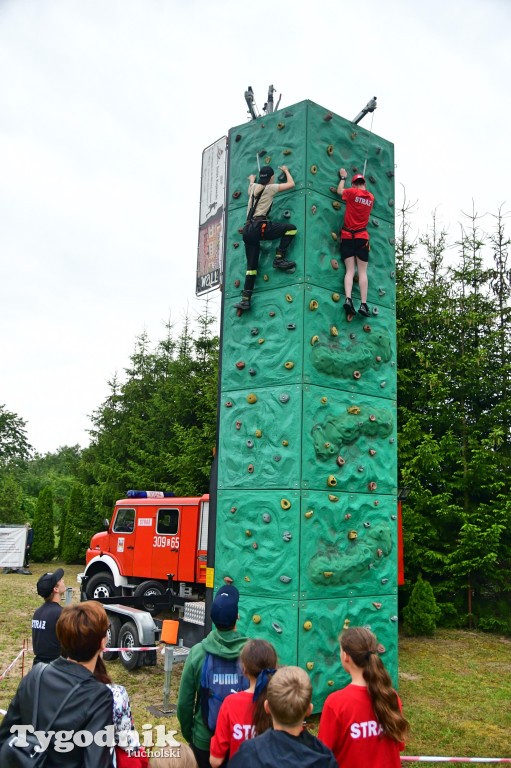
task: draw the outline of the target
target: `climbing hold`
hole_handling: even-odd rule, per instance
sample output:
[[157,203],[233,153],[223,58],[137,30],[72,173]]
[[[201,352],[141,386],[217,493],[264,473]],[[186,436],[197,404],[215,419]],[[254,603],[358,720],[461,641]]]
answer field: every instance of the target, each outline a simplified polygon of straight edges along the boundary
[[318,169],[316,165],[314,163],[310,168],[310,172],[314,175],[316,174]]
[[329,448],[330,447],[330,443],[329,442],[325,442],[324,445],[325,448]]
[[337,484],[337,480],[335,476],[334,475],[330,475],[327,480],[327,485],[330,487],[335,487]]
[[288,149],[287,150],[283,150],[283,154],[286,156],[290,155],[291,153],[292,155],[292,151]]
[[321,399],[321,403],[324,404],[326,404],[328,400],[326,396],[323,396]]
[[247,469],[250,474],[252,474],[254,471],[254,465],[250,463]]
[[376,306],[375,305],[372,309],[372,314],[376,316],[377,315],[379,314],[379,308]]
[[242,138],[241,134],[237,134],[235,138],[235,142],[239,142]]
[[262,517],[263,521],[263,522],[268,523],[271,521],[271,515],[268,513],[263,513]]
[[358,534],[357,533],[355,530],[350,530],[348,533],[348,538],[349,540],[353,540],[356,539]]
[[357,370],[353,372],[353,377],[356,379],[360,379],[361,375],[361,373]]
[[333,574],[333,572],[331,571],[324,571],[323,574],[325,578],[330,578]]
[[350,619],[345,619],[343,626],[343,629],[347,629],[348,628],[350,623]]
[[238,228],[238,232],[239,234],[243,234],[243,232],[244,228]]
[[364,472],[365,469],[365,465],[360,465],[357,469],[357,471],[361,473]]
[[244,579],[246,582],[250,582],[250,578],[247,576],[245,576]]
[[345,459],[340,456],[337,456],[336,461],[337,465],[340,467],[344,466],[345,462]]
[[282,539],[287,542],[288,542],[292,539],[292,535],[291,532],[287,531],[285,531],[282,535]]
[[383,550],[382,550],[378,548],[377,551],[377,555],[378,557],[382,557],[383,554]]
[[370,450],[368,451],[370,456],[372,456],[376,455],[376,450],[372,449],[368,449]]
[[376,416],[374,414],[370,414],[369,419],[371,422],[375,422],[376,420]]
[[368,486],[368,490],[373,491],[377,489],[377,485],[375,481],[368,483],[367,488]]
[[280,503],[282,509],[287,510],[291,507],[291,504],[289,500],[284,498],[282,498]]
[[333,116],[332,112],[328,112],[324,117],[323,115],[323,120],[325,121],[329,121],[331,120]]
[[241,421],[236,421],[236,428],[238,431],[241,427],[242,423]]
[[251,329],[251,335],[255,335],[254,336],[258,335],[259,331],[260,330],[256,327],[255,327]]
[[267,274],[264,274],[263,276],[263,280],[266,282],[270,281],[269,280],[269,278]]
[[237,509],[234,505],[232,508],[231,506],[230,513],[233,514],[237,511]]
[[332,206],[335,210],[339,211],[341,207],[341,203],[338,201],[334,201],[332,202]]
[[398,621],[398,617],[399,616],[395,615],[390,618],[390,619],[392,622],[396,622]]
[[386,381],[382,381],[380,384],[380,387],[383,388],[386,386]]
[[381,358],[382,360],[381,356],[376,356],[376,360],[377,362],[381,362]]
[[356,338],[356,334],[352,332],[351,334],[350,332],[349,338],[353,340]]
[[351,513],[346,513],[348,514],[345,514],[344,518],[345,520],[349,520],[351,517]]
[[382,578],[381,581],[382,584],[384,584],[388,583],[389,579],[387,578]]
[[303,627],[306,631],[310,631],[310,630],[312,627],[312,622],[310,621],[306,621],[305,623],[304,621]]
[[251,393],[247,396],[247,400],[249,404],[254,404],[257,400],[257,396],[253,393]]
[[377,647],[377,651],[380,655],[381,654],[385,653],[385,648],[382,644],[378,644]]
[[291,216],[291,211],[287,209],[283,213],[284,218],[290,218]]
[[283,446],[288,446],[288,442],[287,440],[283,440],[282,443]]
[[238,279],[234,281],[234,285],[237,289],[240,285],[240,280]]
[[373,218],[371,222],[374,227],[378,227],[380,226],[380,222],[378,220],[374,219]]
[[[339,266],[338,260],[336,259],[331,259],[331,265],[334,270],[338,270]],[[334,234],[333,232],[332,235]]]
[[238,361],[235,365],[240,370],[244,369],[245,365],[246,364],[242,361]]
[[288,118],[293,116],[293,114],[295,114],[288,110],[286,110],[285,114],[284,112],[284,117]]
[[309,510],[305,513],[305,517],[308,519],[310,519],[314,513],[314,511],[313,510]]
[[339,240],[338,239],[338,237],[337,233],[333,232],[331,232],[331,238],[335,241]]
[[259,157],[263,157],[266,153],[266,151],[265,149],[261,149],[257,154]]
[[258,338],[258,344],[263,344],[265,340],[264,338],[260,338],[259,340]]
[[265,159],[265,163],[268,164],[271,162],[271,156],[267,156]]
[[332,503],[338,502],[339,498],[339,497],[335,496],[337,495],[330,494],[328,496],[329,501],[334,502]]
[[367,324],[366,323],[363,327],[363,330],[367,333],[371,331],[371,326]]
[[337,192],[337,188],[333,186],[330,186],[328,190],[334,194],[338,193]]
[[291,303],[293,302],[293,298],[290,294],[286,294],[286,301],[289,301],[287,302]]
[[274,461],[278,462],[277,463],[281,460],[281,456],[280,455],[276,455],[272,458],[274,458]]
[[314,662],[307,662],[306,664],[307,670],[311,671],[314,667]]
[[347,412],[354,415],[358,415],[360,412],[360,407],[356,406],[351,406],[347,408]]
[[283,583],[289,583],[291,582],[291,578],[285,575],[281,575],[280,577],[280,581]]
[[284,365],[285,368],[287,369],[291,369],[294,367],[294,363],[291,361],[287,361]]
[[296,324],[290,323],[286,325],[287,330],[295,330],[296,328]]
[[393,279],[394,278],[396,273],[395,274],[395,270],[392,270],[390,273],[390,277]]
[[283,403],[285,403],[289,401],[290,397],[290,395],[286,393],[282,393],[281,395],[280,393],[279,400]]
[[378,506],[379,504],[379,500],[375,500],[373,503],[374,506]]
[[317,301],[315,300],[311,300],[309,304],[309,308],[311,311],[315,311],[318,307],[319,306]]
[[372,604],[378,611],[381,608],[382,604],[382,603],[377,602],[373,602]]
[[240,196],[241,195],[241,191],[238,190],[231,194],[233,199],[238,199]]
[[256,549],[258,548],[258,546],[256,542],[253,542],[252,545],[253,548]]
[[258,439],[259,438],[262,436],[262,431],[258,429],[255,431],[255,435]]
[[391,367],[395,366],[395,362],[393,361],[391,361]]
[[326,149],[328,155],[331,157],[334,151],[334,147],[331,143],[329,146],[328,144],[327,151]]
[[391,238],[393,237],[389,238],[388,237],[388,241],[391,246],[394,246],[395,244],[395,238]]
[[254,447],[254,442],[250,439],[249,438],[246,442],[246,447],[250,449]]
[[254,623],[259,624],[261,621],[261,617],[258,615],[253,615],[252,619]]
[[247,537],[251,537],[252,535],[251,531],[248,528],[245,532]]
[[391,519],[394,520],[398,519],[397,518],[397,515],[393,514],[392,516],[391,514]]
[[232,407],[233,403],[231,401],[227,401],[226,403],[225,401],[225,406],[228,407]]
[[381,146],[377,146],[376,149],[376,154],[380,154],[382,150],[382,147]]
[[386,174],[388,177],[389,178],[393,178],[394,176],[394,171],[392,170],[390,170],[386,172]]
[[379,288],[379,294],[380,296],[384,296],[386,293],[385,289]]
[[311,209],[312,214],[315,215],[317,211],[317,206],[315,205],[313,205]]
[[319,337],[318,335],[314,335],[311,339],[310,343],[311,343],[312,347],[315,343],[319,342]]
[[340,299],[340,294],[336,293],[333,293],[332,296],[332,300],[337,303]]
[[376,179],[373,174],[368,176],[369,181],[373,184],[376,183]]
[[[355,139],[358,133],[359,132],[355,131],[350,135],[350,139],[353,140]],[[356,172],[358,171],[358,168],[354,168],[353,171]]]
[[234,242],[233,245],[234,248],[238,248],[239,246],[239,242]]
[[285,126],[286,125],[282,122],[279,122],[277,125],[278,130],[282,130]]
[[275,312],[271,311],[270,313],[269,311],[269,316],[272,317],[276,316],[275,315]]
[[273,630],[278,634],[280,634],[282,633],[282,629],[280,625],[276,622],[273,622],[272,625]]

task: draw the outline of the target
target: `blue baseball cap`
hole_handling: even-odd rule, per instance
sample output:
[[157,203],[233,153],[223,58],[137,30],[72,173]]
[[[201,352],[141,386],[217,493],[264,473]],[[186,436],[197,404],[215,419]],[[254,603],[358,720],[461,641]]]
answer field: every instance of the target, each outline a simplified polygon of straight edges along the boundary
[[232,585],[226,585],[219,588],[211,606],[211,618],[217,629],[229,629],[235,626],[238,616],[239,590]]

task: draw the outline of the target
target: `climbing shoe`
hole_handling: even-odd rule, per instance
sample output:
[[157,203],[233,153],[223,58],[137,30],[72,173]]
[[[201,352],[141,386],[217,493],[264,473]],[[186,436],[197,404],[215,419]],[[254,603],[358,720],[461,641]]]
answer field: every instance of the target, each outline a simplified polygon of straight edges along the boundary
[[366,317],[370,317],[370,311],[367,304],[365,303],[361,303],[359,310],[358,308],[358,313]]
[[241,301],[235,304],[234,307],[235,309],[244,311],[248,311],[251,309],[251,305],[250,298],[242,297]]
[[347,315],[354,315],[355,313],[355,308],[353,304],[351,297],[347,297],[344,303],[343,307]]
[[292,261],[288,261],[284,256],[275,256],[273,263],[273,267],[277,269],[283,270],[285,271],[294,269],[296,266],[296,262]]

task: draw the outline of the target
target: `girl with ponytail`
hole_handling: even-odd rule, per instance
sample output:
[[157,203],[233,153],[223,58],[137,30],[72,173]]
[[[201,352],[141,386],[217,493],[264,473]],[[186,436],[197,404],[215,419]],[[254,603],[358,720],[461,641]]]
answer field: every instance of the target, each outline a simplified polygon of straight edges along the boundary
[[401,702],[391,683],[391,679],[378,654],[376,637],[369,630],[359,627],[345,629],[340,637],[340,655],[343,668],[351,676],[351,684],[327,697],[321,717],[318,736],[334,753],[339,765],[348,768],[362,765],[366,768],[400,768],[399,752],[406,748],[404,743],[409,731],[409,725],[402,713]]
[[271,716],[265,712],[264,705],[268,682],[277,669],[277,655],[273,646],[267,641],[260,639],[252,639],[245,644],[240,656],[243,673],[250,681],[250,687],[246,690],[231,694],[225,698],[220,708],[215,733],[210,744],[210,761],[212,768],[220,768],[239,748],[242,742],[261,734],[273,725]]

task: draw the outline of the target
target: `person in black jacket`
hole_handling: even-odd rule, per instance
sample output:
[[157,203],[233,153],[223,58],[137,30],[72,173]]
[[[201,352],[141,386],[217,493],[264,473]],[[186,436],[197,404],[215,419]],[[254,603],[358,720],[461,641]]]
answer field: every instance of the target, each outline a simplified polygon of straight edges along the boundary
[[[111,690],[96,680],[93,674],[98,656],[106,645],[106,635],[109,623],[105,610],[98,602],[91,601],[65,607],[57,623],[57,637],[67,658],[60,657],[44,667],[39,685],[39,701],[36,722],[32,723],[36,684],[41,666],[36,666],[21,681],[5,716],[0,724],[0,748],[16,734],[21,740],[27,732],[47,730],[67,695],[78,683],[79,687],[66,704],[51,727],[52,736],[41,735],[40,742],[42,747],[48,749],[46,768],[112,768],[111,750],[109,744],[113,739],[113,702]],[[61,751],[64,746],[68,751]]]
[[24,562],[24,567],[28,568],[29,564],[30,552],[33,541],[34,536],[34,532],[29,522],[27,522],[26,525],[27,532],[26,539],[25,557]]
[[265,704],[265,709],[272,717],[274,730],[267,730],[261,735],[243,742],[238,750],[229,762],[229,768],[297,768],[339,768],[333,752],[315,737],[303,729],[303,721],[312,711],[312,687],[309,676],[303,669],[293,666],[279,668],[269,682]]
[[64,572],[62,568],[58,568],[55,572],[42,574],[37,583],[37,593],[44,598],[44,603],[35,612],[32,619],[32,645],[35,656],[33,664],[35,665],[41,662],[48,663],[58,658],[61,654],[61,647],[56,634],[56,625],[62,611],[61,600],[66,588],[63,580]]

